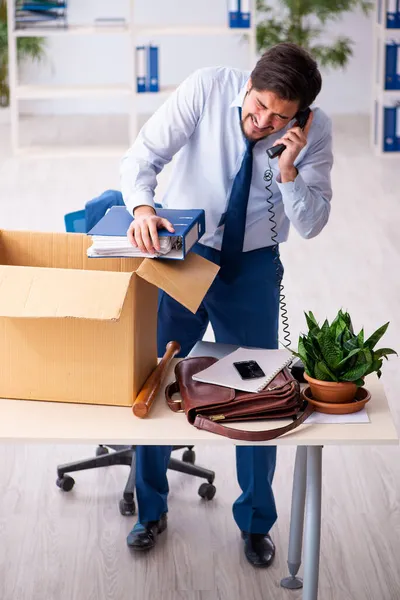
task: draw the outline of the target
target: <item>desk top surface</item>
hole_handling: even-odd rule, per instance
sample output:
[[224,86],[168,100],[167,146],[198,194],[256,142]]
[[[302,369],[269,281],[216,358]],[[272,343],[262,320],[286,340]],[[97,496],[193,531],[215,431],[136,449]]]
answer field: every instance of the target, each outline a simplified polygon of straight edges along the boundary
[[[83,443],[186,445],[205,443],[232,444],[248,444],[196,429],[188,423],[184,414],[173,413],[167,406],[163,391],[161,391],[148,418],[140,419],[133,415],[131,408],[38,401],[14,400],[0,399],[0,442]],[[367,406],[370,423],[346,424],[321,424],[303,425],[279,439],[264,443],[272,445],[350,445],[399,444],[399,438],[394,425],[383,387],[376,376],[367,376],[366,385],[373,396]],[[290,422],[288,420],[241,423],[233,423],[228,426],[252,430],[276,428]],[[164,384],[173,380],[173,367],[177,361],[173,360]]]

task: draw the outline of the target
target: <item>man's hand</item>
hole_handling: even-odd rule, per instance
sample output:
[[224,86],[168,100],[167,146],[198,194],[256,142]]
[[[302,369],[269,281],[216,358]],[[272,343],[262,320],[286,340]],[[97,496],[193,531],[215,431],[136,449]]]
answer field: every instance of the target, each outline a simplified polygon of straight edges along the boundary
[[157,230],[163,228],[173,233],[175,231],[171,223],[167,220],[156,215],[155,211],[152,207],[143,205],[138,207],[134,210],[134,218],[127,232],[127,237],[132,245],[139,248],[141,252],[153,254],[161,249]]
[[280,171],[282,184],[290,181],[294,181],[297,175],[297,170],[294,166],[294,162],[301,150],[306,146],[308,133],[313,119],[313,114],[311,111],[304,130],[299,127],[297,123],[285,133],[285,135],[274,143],[274,146],[280,143],[285,144],[286,148],[279,157],[278,164]]

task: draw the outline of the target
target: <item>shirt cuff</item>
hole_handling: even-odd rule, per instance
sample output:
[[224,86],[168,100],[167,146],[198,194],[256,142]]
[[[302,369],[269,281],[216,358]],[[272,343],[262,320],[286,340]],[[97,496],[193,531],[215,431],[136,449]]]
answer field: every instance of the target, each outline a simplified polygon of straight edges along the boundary
[[152,194],[149,192],[144,191],[140,191],[132,194],[128,199],[124,200],[126,206],[129,212],[133,215],[134,210],[139,206],[143,206],[144,205],[152,207],[155,211],[155,207]]
[[276,182],[281,193],[284,203],[286,199],[295,200],[303,200],[307,193],[307,186],[304,181],[300,174],[298,173],[294,181],[282,183],[280,173],[276,178]]

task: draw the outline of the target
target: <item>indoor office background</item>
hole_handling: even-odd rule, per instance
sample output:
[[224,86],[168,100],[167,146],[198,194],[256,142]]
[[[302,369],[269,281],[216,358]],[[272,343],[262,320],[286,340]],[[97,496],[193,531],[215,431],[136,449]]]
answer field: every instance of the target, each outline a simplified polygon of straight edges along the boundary
[[[230,505],[238,493],[233,448],[196,447],[197,463],[215,469],[217,493],[211,502],[203,502],[197,494],[198,480],[170,471],[169,529],[149,556],[132,556],[124,540],[137,517],[121,517],[118,507],[128,468],[121,466],[78,473],[73,491],[63,494],[55,485],[56,465],[92,455],[93,448],[86,446],[2,444],[0,456],[0,600],[92,600],[131,600],[240,600],[300,600],[301,593],[281,590],[279,580],[286,572],[287,546],[294,447],[280,448],[275,483],[279,519],[272,532],[278,551],[272,568],[257,571],[246,562]],[[98,97],[70,93],[71,86],[123,86],[130,83],[135,45],[151,42],[159,47],[160,86],[174,86],[198,67],[216,65],[251,68],[246,31],[237,35],[205,34],[138,35],[56,35],[46,38],[45,57],[39,64],[26,60],[19,66],[19,86],[32,86],[18,102],[18,152],[13,152],[9,110],[0,108],[0,228],[64,231],[63,214],[83,208],[86,201],[111,188],[119,189],[119,158],[128,146],[133,121],[141,125],[167,94],[100,93]],[[325,27],[325,42],[344,34],[353,40],[353,54],[345,70],[323,70],[323,89],[317,103],[332,117],[334,137],[333,199],[331,217],[326,229],[314,240],[302,240],[294,230],[280,250],[285,267],[284,286],[292,343],[305,328],[304,311],[312,310],[319,321],[333,318],[341,307],[351,313],[356,330],[364,326],[367,335],[390,320],[383,346],[400,349],[399,301],[400,297],[399,184],[400,154],[375,152],[370,136],[373,100],[377,90],[373,71],[376,31],[374,10],[367,17],[358,8]],[[400,596],[400,500],[400,448],[326,447],[324,453],[320,594],[322,600],[397,600]],[[226,26],[227,16],[226,0],[135,0],[134,22],[151,27]],[[68,11],[69,24],[92,24],[94,17],[129,17],[129,0],[69,0]],[[397,427],[400,423],[398,396],[400,376],[396,357],[384,365],[384,385]],[[35,99],[35,86],[66,86]],[[161,199],[169,174],[168,168],[161,174],[157,197]],[[210,329],[205,339],[213,339]]]

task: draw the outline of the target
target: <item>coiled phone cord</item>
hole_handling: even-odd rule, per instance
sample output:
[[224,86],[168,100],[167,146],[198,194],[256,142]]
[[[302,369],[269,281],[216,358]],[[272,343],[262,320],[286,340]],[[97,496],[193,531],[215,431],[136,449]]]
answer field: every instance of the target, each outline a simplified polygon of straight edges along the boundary
[[271,239],[273,243],[274,261],[279,289],[279,301],[283,330],[283,334],[284,344],[286,348],[290,348],[291,344],[287,306],[285,300],[285,296],[283,292],[284,288],[282,283],[283,275],[283,271],[282,264],[280,260],[279,245],[277,241],[277,234],[274,207],[271,201],[273,194],[271,190],[271,187],[273,179],[273,172],[270,163],[270,159],[268,156],[268,168],[264,173],[264,180],[267,184],[265,188],[269,195],[266,199],[268,206],[269,220],[271,224]]

